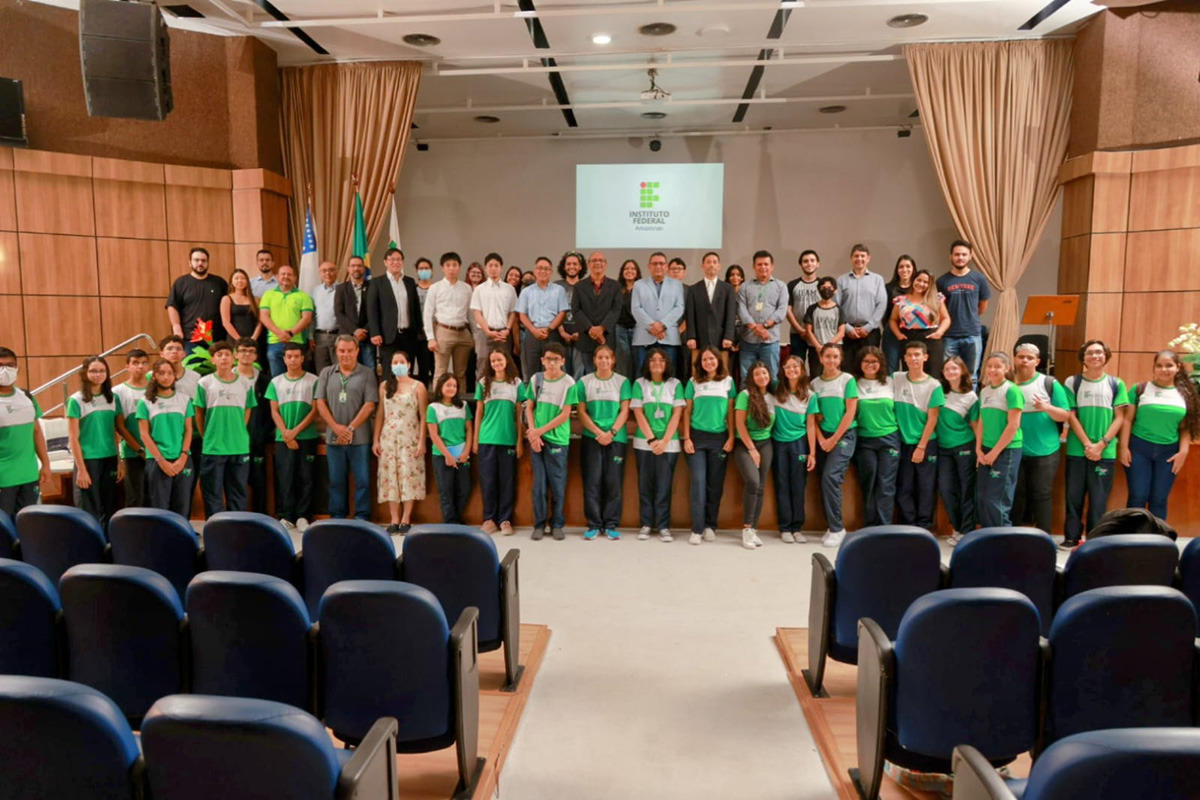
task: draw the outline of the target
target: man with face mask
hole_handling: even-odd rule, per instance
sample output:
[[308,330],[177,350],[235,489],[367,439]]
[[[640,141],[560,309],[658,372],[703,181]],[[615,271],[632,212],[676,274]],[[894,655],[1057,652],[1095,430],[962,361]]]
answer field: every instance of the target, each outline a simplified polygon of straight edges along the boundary
[[[380,348],[379,358],[384,365],[390,365],[393,354],[398,350],[407,353],[412,360],[419,348],[418,333],[421,328],[421,311],[417,285],[412,278],[403,275],[404,261],[404,252],[397,248],[389,248],[384,258],[385,274],[371,279],[367,290],[366,305],[370,346]],[[373,367],[375,363],[363,361]]]
[[367,296],[369,284],[365,278],[365,262],[360,256],[352,256],[347,263],[347,279],[338,285],[334,300],[334,311],[337,322],[338,335],[352,335],[359,343],[359,362],[372,369],[375,364],[375,346],[367,341],[370,335],[369,328]]
[[[228,285],[224,278],[210,273],[209,254],[204,247],[192,247],[189,253],[189,273],[178,278],[173,284],[166,303],[167,313],[173,334],[184,339],[187,354],[200,345],[223,340],[227,337],[221,321],[220,310],[221,299],[228,294]],[[206,326],[212,326],[206,341],[193,341],[193,336],[202,335]]]
[[39,485],[48,485],[52,478],[47,445],[38,420],[43,415],[40,407],[32,395],[17,386],[18,366],[16,354],[9,348],[0,346],[0,509],[13,517],[24,507],[36,504],[39,499]]

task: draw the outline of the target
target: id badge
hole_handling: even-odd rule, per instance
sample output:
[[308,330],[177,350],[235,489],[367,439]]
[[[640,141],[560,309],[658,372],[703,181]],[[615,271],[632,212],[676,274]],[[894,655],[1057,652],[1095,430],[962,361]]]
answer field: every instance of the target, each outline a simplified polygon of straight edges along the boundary
[[755,310],[758,311],[762,311],[764,307],[764,302],[760,301],[756,303]]
[[664,409],[660,408],[655,411],[654,418],[660,420],[665,418],[665,414]]
[[338,402],[343,404],[347,403],[348,399],[347,392],[343,390],[339,393],[338,398]]

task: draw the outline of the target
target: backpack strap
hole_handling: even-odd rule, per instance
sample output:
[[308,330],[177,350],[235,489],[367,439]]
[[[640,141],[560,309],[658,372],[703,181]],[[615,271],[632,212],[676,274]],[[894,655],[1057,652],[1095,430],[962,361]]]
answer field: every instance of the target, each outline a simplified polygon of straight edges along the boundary
[[1053,391],[1055,380],[1052,376],[1044,375],[1043,378],[1043,387],[1048,396],[1048,400],[1052,401],[1053,397]]

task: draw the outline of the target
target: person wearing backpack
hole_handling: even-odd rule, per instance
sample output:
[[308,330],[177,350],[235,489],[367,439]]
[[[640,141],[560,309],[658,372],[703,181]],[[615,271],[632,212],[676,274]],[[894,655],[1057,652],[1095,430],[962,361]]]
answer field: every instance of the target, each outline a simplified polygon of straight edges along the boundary
[[1070,416],[1066,392],[1060,383],[1050,376],[1037,372],[1041,354],[1039,347],[1026,341],[1014,347],[1014,382],[1024,395],[1021,423],[1023,444],[1012,514],[1013,525],[1032,524],[1043,531],[1050,532],[1052,513],[1052,490],[1060,459],[1062,425]]
[[[1125,422],[1124,408],[1129,405],[1125,382],[1106,373],[1105,367],[1111,357],[1111,350],[1103,341],[1094,339],[1086,341],[1078,351],[1083,371],[1067,378],[1066,388],[1070,412],[1067,445],[1066,486],[1066,510],[1062,548],[1069,549],[1078,545],[1084,532],[1098,524],[1105,511],[1112,486],[1118,435]],[[1085,499],[1087,503],[1087,525],[1085,530],[1083,519]]]

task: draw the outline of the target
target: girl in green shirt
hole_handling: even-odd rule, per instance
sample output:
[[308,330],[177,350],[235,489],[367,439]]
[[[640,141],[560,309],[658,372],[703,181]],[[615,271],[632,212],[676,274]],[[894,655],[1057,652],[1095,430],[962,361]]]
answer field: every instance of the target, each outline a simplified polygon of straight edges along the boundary
[[685,403],[682,384],[671,375],[671,367],[662,348],[652,348],[646,359],[641,376],[633,387],[631,406],[638,426],[633,445],[638,467],[640,539],[648,539],[653,529],[657,528],[661,541],[672,542],[670,530],[670,504],[675,468],[681,447],[677,430]]
[[682,418],[683,449],[686,455],[690,474],[689,500],[692,528],[690,544],[699,544],[703,541],[714,541],[729,455],[734,448],[733,400],[736,395],[734,380],[728,373],[719,350],[709,345],[701,350],[694,375],[685,388],[686,409]]
[[775,411],[768,399],[771,385],[771,375],[765,363],[756,360],[751,366],[746,376],[745,387],[738,395],[733,408],[738,439],[734,452],[734,460],[744,482],[742,507],[743,513],[742,541],[745,548],[754,549],[763,545],[757,534],[757,525],[761,514],[766,478],[772,462],[774,451],[771,437],[775,422]]
[[70,446],[75,466],[73,488],[75,505],[97,518],[103,528],[116,509],[116,483],[123,478],[123,468],[117,456],[116,408],[108,364],[102,357],[96,356],[84,360],[81,369],[81,389],[67,400],[66,410],[69,426]]
[[842,485],[856,446],[856,419],[858,400],[857,384],[851,375],[840,370],[843,354],[841,345],[828,343],[820,348],[822,374],[812,382],[812,389],[819,398],[819,414],[816,432],[818,467],[821,472],[822,500],[828,528],[821,542],[826,547],[838,547],[845,533],[842,506]]
[[472,432],[470,409],[459,395],[459,385],[453,373],[444,373],[436,382],[433,393],[435,400],[426,407],[426,419],[429,435],[433,448],[432,459],[444,523],[462,525],[462,518],[471,490],[471,471],[468,463],[471,453]]
[[512,515],[515,504],[517,463],[522,454],[522,437],[520,431],[520,394],[521,382],[513,359],[504,348],[491,351],[474,395],[476,401],[473,451],[478,457],[478,469],[482,498],[483,531],[489,534],[499,530],[505,535],[513,535]]
[[858,400],[856,421],[858,425],[854,459],[863,496],[864,526],[890,525],[893,520],[897,473],[899,469],[901,444],[894,400],[894,386],[886,371],[886,359],[881,349],[872,345],[860,349],[857,368],[860,376],[856,381]]
[[984,363],[984,378],[977,402],[979,419],[975,422],[977,474],[977,507],[980,525],[985,528],[1009,526],[1023,444],[1021,423],[1024,395],[1014,381],[1011,361],[1006,353],[997,351],[990,354]]
[[977,396],[965,361],[957,355],[946,360],[942,366],[942,381],[946,404],[938,415],[936,440],[938,445],[938,490],[952,525],[949,544],[954,547],[965,534],[976,528],[976,481],[975,422],[978,418]]
[[814,454],[816,447],[816,418],[819,408],[817,396],[811,391],[809,379],[802,359],[794,355],[788,357],[781,367],[774,396],[769,398],[776,415],[772,435],[774,454],[774,480],[776,493],[777,519],[782,541],[786,543],[806,543],[807,539],[802,532],[805,519],[805,495],[808,473],[814,470],[816,461]]
[[187,519],[190,511],[194,481],[190,452],[193,430],[193,410],[190,398],[177,390],[175,367],[170,361],[160,358],[153,363],[150,381],[143,400],[138,402],[137,417],[141,440],[152,462],[148,462],[146,468],[146,498],[149,506],[174,511]]
[[620,538],[619,528],[622,506],[625,459],[628,436],[626,426],[632,394],[630,383],[625,377],[614,372],[616,361],[615,351],[609,345],[598,345],[593,355],[594,372],[584,375],[576,385],[578,417],[582,428],[581,447],[581,463],[584,492],[584,508],[587,527],[582,537],[590,542],[602,534],[613,541]]

